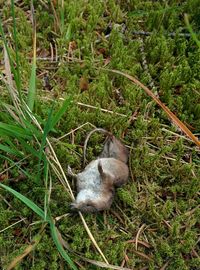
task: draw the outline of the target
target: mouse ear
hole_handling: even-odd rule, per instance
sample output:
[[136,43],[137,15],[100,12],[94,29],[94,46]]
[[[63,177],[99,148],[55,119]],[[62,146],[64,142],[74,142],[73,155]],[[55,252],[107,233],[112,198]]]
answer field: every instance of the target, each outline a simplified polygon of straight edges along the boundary
[[102,179],[104,178],[105,174],[103,171],[102,164],[100,160],[98,162],[98,170]]

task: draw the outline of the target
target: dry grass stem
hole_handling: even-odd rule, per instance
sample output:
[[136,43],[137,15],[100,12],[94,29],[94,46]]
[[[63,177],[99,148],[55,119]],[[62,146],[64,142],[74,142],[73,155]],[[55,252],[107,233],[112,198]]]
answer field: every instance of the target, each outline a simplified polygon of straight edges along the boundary
[[144,231],[144,229],[146,225],[147,224],[143,224],[139,229],[136,236],[135,241],[135,248],[137,251],[138,245],[138,241],[140,234],[142,231],[143,229]]
[[62,136],[58,138],[56,138],[56,141],[59,141],[73,133],[78,130],[84,127],[85,126],[89,125],[90,126],[94,128],[96,128],[94,125],[89,122],[87,122],[83,124],[76,128],[72,130],[66,134],[65,134]]
[[123,117],[127,117],[127,115],[115,112],[105,109],[94,106],[87,104],[79,102],[77,102],[78,105],[84,107],[92,109],[100,110],[100,111],[112,114],[118,115]]
[[7,229],[11,228],[17,224],[22,222],[23,221],[27,219],[25,218],[21,219],[20,220],[16,222],[1,230],[0,229],[0,233],[1,233],[7,230]]

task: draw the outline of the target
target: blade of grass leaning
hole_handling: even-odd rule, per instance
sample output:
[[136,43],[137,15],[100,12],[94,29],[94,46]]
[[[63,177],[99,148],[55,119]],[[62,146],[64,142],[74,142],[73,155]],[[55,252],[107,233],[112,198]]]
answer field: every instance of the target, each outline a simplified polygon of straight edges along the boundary
[[68,263],[73,270],[78,270],[74,263],[73,262],[64,249],[62,245],[59,240],[59,235],[58,237],[57,229],[52,220],[50,223],[50,225],[51,235],[56,246],[58,250],[62,256]]
[[60,20],[61,24],[60,28],[61,30],[61,34],[63,34],[64,30],[64,0],[61,0],[60,15]]
[[[36,93],[36,25],[35,21],[33,21],[33,55],[32,63],[31,76],[30,76],[28,92],[27,104],[31,111],[33,111],[34,103],[35,103]],[[33,20],[34,20],[34,12],[32,8],[32,14]]]
[[123,72],[117,70],[105,69],[103,70],[109,71],[114,73],[119,74],[127,78],[135,84],[141,88],[151,97],[152,97],[155,102],[165,111],[168,116],[173,122],[175,124],[194,142],[199,148],[200,146],[200,142],[198,139],[186,126],[175,114],[170,111],[168,107],[159,100],[151,90],[144,85],[138,80],[134,78],[134,77]]
[[0,101],[0,106],[2,106],[6,109],[8,113],[5,113],[1,112],[1,118],[5,120],[3,121],[7,123],[10,122],[11,119],[14,119],[15,123],[18,122],[16,123],[20,123],[20,120],[15,111],[13,106],[9,104],[4,103]]
[[[2,76],[1,80],[5,83],[6,87],[7,88],[12,100],[14,105],[18,112],[20,110],[19,107],[20,107],[19,102],[21,99],[18,99],[19,94],[21,94],[20,90],[17,91],[15,88],[16,85],[17,87],[17,79],[14,75],[15,85],[13,81],[13,75],[12,77],[13,72],[11,72],[12,68],[12,61],[10,56],[9,58],[8,50],[6,49],[6,45],[4,44],[4,53],[5,71],[6,76],[5,80]],[[21,98],[21,96],[19,97]],[[15,70],[14,71],[15,73]]]
[[0,187],[1,187],[10,192],[11,193],[25,204],[37,214],[44,220],[45,216],[43,210],[40,208],[32,201],[23,195],[13,189],[8,186],[4,185],[5,184],[0,183]]
[[53,129],[58,122],[69,107],[70,103],[72,102],[72,98],[70,97],[68,98],[66,98],[63,103],[61,107],[57,112],[55,115],[55,116],[52,117],[51,125],[51,129]]
[[67,41],[70,41],[71,40],[72,32],[72,27],[71,23],[69,23],[65,37],[66,42]]
[[[4,77],[0,75],[0,79],[2,83],[3,82],[6,88],[7,89],[11,99],[13,103],[13,105],[15,109],[15,114],[17,114],[17,116],[21,121],[21,118],[24,118],[23,112],[21,106],[21,101],[18,96],[18,92],[14,86],[13,88],[11,84],[10,86],[9,83]],[[8,77],[7,73],[6,76]],[[10,65],[10,62],[9,63]]]
[[18,138],[18,142],[20,142],[22,146],[23,149],[26,150],[27,154],[31,154],[33,156],[37,158],[39,158],[39,154],[37,150],[36,150],[29,144],[24,140],[20,138]]
[[32,136],[29,131],[19,126],[11,124],[7,124],[2,122],[0,122],[0,130],[4,131],[4,130],[9,132],[10,135],[16,137],[20,137],[26,139],[31,139],[32,137]]
[[0,144],[0,150],[5,152],[6,153],[16,156],[21,157],[23,157],[23,153],[19,151],[14,150],[14,149],[2,144]]
[[0,154],[0,159],[1,157],[4,161],[5,160],[9,161],[12,165],[7,168],[4,170],[0,172],[0,175],[4,174],[6,172],[11,169],[11,168],[16,167],[28,178],[31,179],[31,175],[21,168],[19,164],[23,161],[25,161],[28,157],[23,158],[17,162],[15,162],[11,159],[6,156]]
[[15,9],[14,6],[14,0],[11,0],[11,9],[13,21],[13,33],[15,45],[15,49],[16,63],[16,69],[17,77],[17,81],[15,81],[16,83],[19,94],[20,99],[21,101],[21,81],[19,65],[19,61],[18,46],[17,34],[16,27]]
[[37,181],[39,181],[40,177],[40,173],[41,165],[42,158],[44,159],[44,163],[46,161],[46,157],[44,156],[43,158],[43,154],[44,148],[46,144],[48,134],[51,129],[51,120],[53,109],[53,105],[48,114],[48,117],[42,133],[42,140],[40,146],[39,152],[38,169]]
[[[52,218],[48,215],[47,214],[47,219],[46,219],[50,226],[51,234],[54,242],[58,250],[63,257],[68,263],[70,267],[74,270],[78,270],[77,268],[71,259],[65,251],[59,241],[57,231]],[[45,220],[45,215],[44,211],[40,208],[32,201],[23,195],[11,188],[1,183],[0,182],[0,187],[1,187],[8,191],[20,200],[25,204],[37,214],[44,220]]]
[[193,40],[195,41],[199,48],[200,48],[200,41],[197,36],[195,32],[194,32],[190,23],[189,24],[189,19],[187,14],[184,14],[184,18],[186,26],[187,26],[188,30],[190,33]]
[[[50,198],[51,190],[52,186],[51,177],[49,170],[49,164],[46,158],[44,160],[44,170],[43,168],[44,173],[44,177],[45,191],[44,201],[44,205],[45,221],[48,213]],[[48,182],[50,182],[49,186],[48,188]],[[50,181],[49,180],[50,178]]]

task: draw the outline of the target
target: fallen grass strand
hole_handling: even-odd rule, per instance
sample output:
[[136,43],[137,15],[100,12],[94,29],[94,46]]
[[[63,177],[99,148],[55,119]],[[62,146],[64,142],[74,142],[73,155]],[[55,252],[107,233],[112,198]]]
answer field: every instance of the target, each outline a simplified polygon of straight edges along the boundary
[[16,222],[1,230],[0,229],[0,233],[1,233],[9,229],[10,228],[11,228],[17,224],[22,222],[23,221],[27,219],[25,218],[21,219],[20,220]]
[[139,229],[136,236],[135,241],[135,247],[137,251],[138,245],[138,241],[140,234],[146,225],[147,224],[143,224]]
[[101,108],[87,104],[79,102],[77,102],[78,105],[84,107],[86,107],[92,109],[99,109],[100,111],[112,114],[115,114],[123,117],[127,117],[127,115],[111,111],[112,110],[109,110]]

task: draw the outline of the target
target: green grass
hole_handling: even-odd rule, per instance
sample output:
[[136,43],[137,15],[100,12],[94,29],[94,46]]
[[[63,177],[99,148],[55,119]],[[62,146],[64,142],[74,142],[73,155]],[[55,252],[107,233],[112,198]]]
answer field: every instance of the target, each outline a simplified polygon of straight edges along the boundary
[[[15,269],[69,269],[69,264],[74,269],[102,269],[93,262],[87,262],[84,258],[104,262],[103,258],[94,246],[85,229],[80,216],[69,212],[69,205],[72,199],[71,188],[75,195],[76,189],[73,179],[68,179],[68,184],[63,175],[69,165],[77,172],[83,169],[83,146],[86,135],[94,126],[105,128],[123,140],[131,149],[129,165],[131,173],[128,184],[117,190],[114,202],[110,211],[93,215],[88,214],[84,217],[99,247],[110,264],[135,269],[144,269],[195,270],[200,268],[199,250],[200,182],[200,149],[173,125],[163,110],[155,104],[145,92],[122,76],[108,72],[102,68],[116,69],[134,76],[147,86],[153,81],[161,101],[198,137],[200,133],[200,94],[199,90],[200,58],[199,38],[200,12],[198,0],[180,1],[77,1],[71,1],[33,1],[35,13],[30,10],[29,0],[10,5],[1,3],[0,43],[1,47],[5,46],[7,53],[6,67],[1,62],[0,124],[0,268],[6,269],[30,248],[29,253],[20,260]],[[93,160],[101,150],[103,140],[101,135],[93,134],[88,147],[87,160]],[[143,37],[144,51],[150,75],[142,64],[141,42],[138,36],[132,35],[134,31],[152,32],[151,36]],[[69,246],[69,250],[63,248],[58,230]],[[36,34],[30,18],[31,11],[36,19]],[[88,84],[85,90],[80,84],[81,78],[85,78]],[[190,32],[191,38],[180,36],[182,32]],[[178,34],[173,38],[165,34],[171,32]],[[2,49],[0,53],[2,60],[5,55]],[[122,100],[116,93],[117,88],[120,92]],[[129,120],[133,113],[136,120]],[[5,81],[5,75],[13,80]],[[102,112],[102,108],[114,113]],[[50,86],[43,83],[48,79]],[[82,259],[75,252],[81,253]],[[126,26],[124,33],[122,23]],[[86,105],[97,107],[92,109]],[[81,106],[77,103],[87,104]]]

